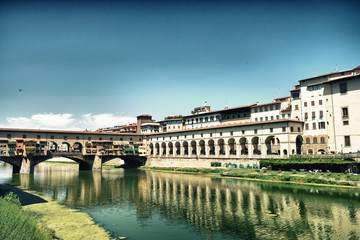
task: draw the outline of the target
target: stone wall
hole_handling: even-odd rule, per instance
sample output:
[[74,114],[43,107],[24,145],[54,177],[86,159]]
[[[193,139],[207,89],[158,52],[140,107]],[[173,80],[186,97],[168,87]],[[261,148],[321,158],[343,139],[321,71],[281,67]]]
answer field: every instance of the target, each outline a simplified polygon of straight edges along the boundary
[[148,157],[145,165],[153,167],[182,167],[205,168],[211,168],[211,162],[220,162],[222,166],[226,166],[226,164],[230,165],[231,164],[236,164],[237,167],[241,166],[248,167],[260,167],[260,159],[252,159],[246,158],[248,159],[230,158],[182,158],[172,157]]

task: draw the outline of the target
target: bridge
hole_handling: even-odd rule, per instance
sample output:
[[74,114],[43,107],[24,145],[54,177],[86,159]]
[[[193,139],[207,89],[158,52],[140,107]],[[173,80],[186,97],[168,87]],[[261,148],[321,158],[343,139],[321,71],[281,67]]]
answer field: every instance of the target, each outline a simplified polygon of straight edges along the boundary
[[35,130],[23,129],[0,129],[0,160],[13,165],[13,173],[33,173],[35,165],[52,158],[65,157],[79,163],[79,170],[102,170],[102,164],[115,158],[120,158],[125,161],[124,167],[134,167],[144,165],[146,158],[146,151],[144,142],[144,137],[142,134],[128,133],[104,133],[80,131]]

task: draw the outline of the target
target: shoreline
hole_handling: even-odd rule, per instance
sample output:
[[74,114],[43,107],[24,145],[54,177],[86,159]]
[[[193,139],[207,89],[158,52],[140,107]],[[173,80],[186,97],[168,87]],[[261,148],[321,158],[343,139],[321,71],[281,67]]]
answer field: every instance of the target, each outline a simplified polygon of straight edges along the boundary
[[[89,214],[76,209],[72,209],[58,203],[57,201],[53,200],[49,197],[43,196],[33,191],[32,191],[8,184],[2,184],[0,187],[1,191],[14,192],[19,198],[24,210],[30,212],[35,215],[38,222],[55,231],[55,236],[60,239],[94,239],[103,240],[114,239],[111,235],[111,233],[97,224]],[[117,239],[127,239],[122,236]]]
[[[154,171],[171,173],[188,174],[193,174],[207,176],[211,177],[226,178],[237,179],[249,181],[263,182],[276,183],[281,183],[290,184],[301,185],[314,186],[329,187],[357,189],[360,189],[360,186],[343,185],[337,184],[314,183],[303,182],[291,181],[283,181],[278,179],[272,178],[274,179],[265,179],[253,178],[241,176],[229,175],[217,173],[212,173],[210,172],[204,173],[200,171],[195,172],[187,171],[175,170],[161,169],[161,167],[142,167],[139,169],[146,171]],[[182,168],[178,168],[176,169],[180,169]]]

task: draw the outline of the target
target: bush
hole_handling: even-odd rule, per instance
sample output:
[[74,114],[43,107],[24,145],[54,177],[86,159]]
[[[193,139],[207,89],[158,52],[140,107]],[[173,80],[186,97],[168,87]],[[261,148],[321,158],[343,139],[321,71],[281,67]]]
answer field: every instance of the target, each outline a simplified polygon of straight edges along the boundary
[[211,162],[211,167],[221,167],[221,162]]
[[20,208],[21,209],[22,207],[19,199],[17,195],[12,192],[10,192],[10,193],[4,196],[3,199],[3,200],[12,204]]
[[19,207],[19,199],[15,194],[11,193],[0,199],[0,239],[26,239],[33,240],[52,239],[53,232],[51,233],[48,229],[40,228],[37,221],[34,216],[27,212],[23,210]]

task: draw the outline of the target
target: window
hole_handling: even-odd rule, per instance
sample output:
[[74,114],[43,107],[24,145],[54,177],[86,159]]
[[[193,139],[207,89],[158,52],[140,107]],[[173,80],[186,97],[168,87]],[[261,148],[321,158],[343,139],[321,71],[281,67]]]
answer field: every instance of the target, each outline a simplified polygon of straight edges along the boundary
[[245,130],[242,130],[242,134],[245,134]]
[[322,100],[319,100],[319,105],[322,105]]
[[276,119],[279,120],[279,115],[278,116],[277,114]]
[[256,108],[254,108],[254,112],[257,113],[258,111],[258,109]]
[[262,106],[261,108],[260,106],[259,111],[262,112],[263,110]]
[[76,140],[79,140],[79,137],[77,135]]
[[299,110],[299,108],[297,104],[295,106],[295,110]]
[[310,138],[306,138],[306,144],[310,144]]
[[258,120],[258,118],[255,118],[255,122],[259,121]]
[[345,146],[348,147],[346,146],[351,146],[350,140],[350,136],[344,136]]
[[307,102],[304,102],[304,107],[307,107]]
[[194,138],[194,134],[192,134],[192,138]]
[[313,143],[316,144],[317,144],[317,138],[315,136],[313,139]]
[[99,137],[99,140],[102,140],[102,137]]
[[292,95],[293,100],[294,99],[298,99],[299,97],[299,92],[293,92]]
[[[120,138],[120,141],[124,140],[122,139],[124,138]],[[90,139],[89,138],[89,140],[90,140]]]
[[280,109],[280,105],[277,105],[275,106],[277,111],[278,110]]
[[299,133],[301,130],[301,128],[300,127],[297,128],[298,130]]
[[230,135],[233,136],[233,131],[232,132],[231,130]]
[[273,128],[270,128],[270,132],[272,133],[273,132]]
[[270,110],[272,111],[273,110],[273,106],[270,106]]
[[316,123],[314,121],[313,126],[313,130],[316,130]]
[[311,101],[311,106],[315,106],[315,102],[313,101]]
[[41,136],[39,135],[37,135],[37,139],[41,139]]
[[268,117],[265,117],[265,121],[268,121]]
[[7,138],[11,138],[11,134],[7,134]]
[[210,137],[212,137],[212,133],[210,133]]
[[347,121],[343,121],[343,125],[349,125],[349,121],[345,120]]
[[306,119],[308,119],[308,113],[306,111],[304,117]]
[[312,91],[321,89],[322,85],[320,84],[321,85],[308,86],[307,89],[308,91]]
[[347,118],[348,116],[348,108],[347,107],[343,107],[342,110],[342,116],[343,118]]
[[[139,138],[139,141],[141,141],[141,138]],[[171,138],[171,137],[170,136],[170,138]]]
[[220,132],[220,136],[222,136],[222,132]]
[[263,117],[260,117],[260,121],[263,121]]
[[111,136],[110,140],[112,141],[113,139]]
[[290,127],[290,128],[291,133],[292,132],[294,131],[293,126]]
[[313,120],[315,117],[315,112],[313,110],[312,115]]
[[305,123],[305,130],[309,130],[309,124],[307,123]]
[[323,116],[323,112],[322,109],[319,113],[320,118],[324,117]]
[[264,108],[264,111],[268,111],[268,107],[266,105]]
[[286,132],[286,127],[282,127],[282,132]]
[[91,137],[88,137],[89,142],[91,139]]
[[274,118],[275,117],[271,116],[271,120],[274,120]]
[[257,129],[254,129],[254,134],[257,134]]
[[132,141],[132,138],[130,138],[130,141]]
[[323,145],[325,142],[325,138],[323,137],[321,137],[320,141]]
[[28,136],[24,135],[23,134],[23,138],[26,138]]
[[319,122],[319,123],[318,126],[319,124],[319,129],[325,129],[325,122]]
[[347,91],[347,83],[345,82],[343,82],[339,84],[340,89],[340,93],[346,93]]

